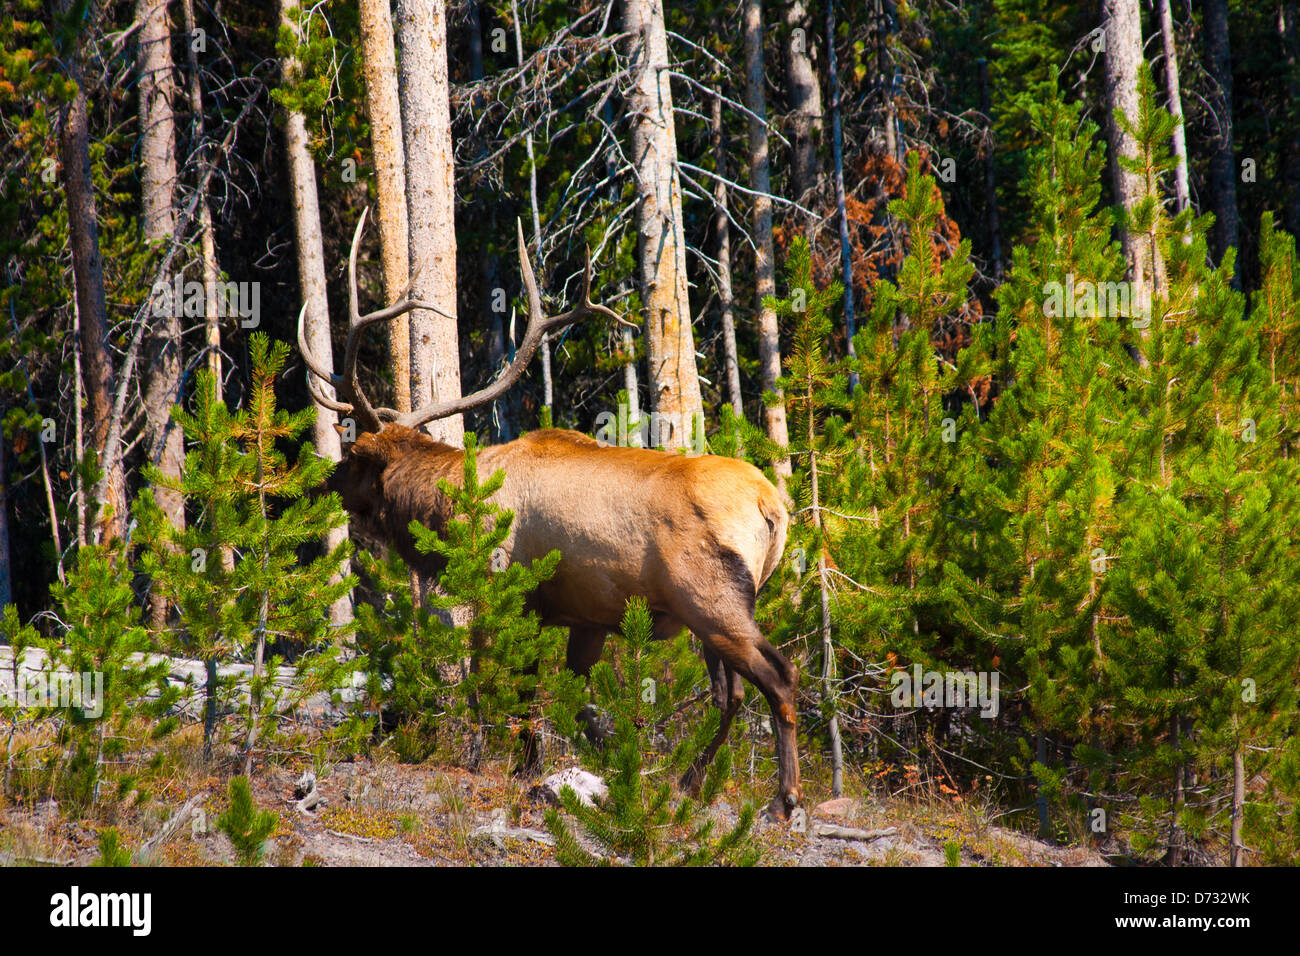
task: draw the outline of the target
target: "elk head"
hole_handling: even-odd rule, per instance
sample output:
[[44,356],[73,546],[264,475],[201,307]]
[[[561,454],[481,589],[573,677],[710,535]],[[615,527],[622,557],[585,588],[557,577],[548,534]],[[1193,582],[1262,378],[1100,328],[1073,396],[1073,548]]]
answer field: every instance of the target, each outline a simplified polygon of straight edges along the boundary
[[[410,283],[396,303],[363,315],[359,313],[356,263],[368,209],[363,211],[354,233],[348,259],[349,323],[342,374],[335,373],[311,354],[304,331],[305,304],[298,318],[298,345],[308,370],[307,385],[316,402],[354,420],[358,435],[326,486],[339,493],[355,528],[366,540],[394,545],[407,563],[424,575],[436,575],[441,569],[435,558],[415,551],[407,526],[411,517],[439,531],[448,517],[448,501],[437,489],[438,478],[457,479],[463,452],[429,438],[419,427],[429,422],[461,413],[497,400],[517,382],[549,332],[599,316],[636,328],[616,312],[590,302],[591,262],[587,253],[580,304],[565,313],[545,316],[536,280],[527,252],[522,226],[516,221],[520,267],[528,305],[528,318],[523,339],[510,363],[491,384],[471,394],[425,405],[406,413],[372,405],[360,386],[357,365],[361,335],[366,329],[418,309],[428,309],[455,320],[432,303],[410,298]],[[395,462],[402,462],[401,470],[418,470],[401,481],[384,480]],[[332,386],[339,398],[333,398],[316,381]]]

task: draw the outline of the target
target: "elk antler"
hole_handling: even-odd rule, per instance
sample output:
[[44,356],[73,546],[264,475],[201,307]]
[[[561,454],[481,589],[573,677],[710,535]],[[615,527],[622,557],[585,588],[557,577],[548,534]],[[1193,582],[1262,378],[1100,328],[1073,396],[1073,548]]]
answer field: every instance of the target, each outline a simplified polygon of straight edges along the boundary
[[591,278],[590,250],[587,251],[580,305],[570,311],[551,317],[544,316],[535,276],[527,252],[521,223],[517,220],[517,237],[521,271],[528,303],[529,317],[523,340],[509,366],[489,385],[469,395],[444,402],[431,404],[405,414],[395,415],[391,420],[414,429],[427,422],[451,416],[494,401],[506,392],[518,380],[540,346],[543,336],[553,330],[587,320],[595,315],[603,315],[621,324],[627,321],[606,307],[591,303],[589,298]]
[[[431,310],[449,318],[455,318],[431,303],[409,298],[410,288],[419,272],[418,268],[397,302],[387,307],[361,316],[359,312],[356,267],[357,252],[368,212],[368,206],[363,211],[354,233],[349,254],[349,328],[342,375],[334,373],[312,355],[307,345],[304,332],[305,304],[300,312],[298,323],[298,346],[308,369],[307,384],[312,397],[323,406],[357,418],[361,431],[379,431],[384,421],[397,417],[399,413],[390,409],[372,407],[359,387],[356,370],[360,332],[369,325],[390,320],[417,308]],[[345,401],[336,401],[328,397],[313,380],[313,375],[338,389],[344,395]]]
[[[306,307],[299,314],[298,345],[309,370],[308,385],[314,399],[324,406],[354,416],[363,431],[378,431],[388,422],[412,428],[492,402],[503,394],[518,380],[540,346],[543,336],[553,330],[588,319],[595,315],[604,315],[621,324],[632,324],[611,310],[590,301],[591,266],[589,249],[586,258],[581,302],[576,308],[556,316],[544,317],[535,276],[527,252],[521,224],[516,222],[520,265],[528,303],[529,317],[523,340],[509,366],[488,386],[467,396],[439,403],[433,403],[406,413],[387,408],[371,406],[360,387],[356,368],[360,332],[370,325],[390,320],[417,308],[428,309],[455,320],[433,304],[408,298],[410,284],[394,305],[360,316],[356,272],[357,250],[368,210],[364,210],[354,234],[349,256],[349,329],[342,375],[332,373],[310,353],[305,340],[303,324]],[[332,400],[313,383],[312,375],[338,388],[345,401]]]

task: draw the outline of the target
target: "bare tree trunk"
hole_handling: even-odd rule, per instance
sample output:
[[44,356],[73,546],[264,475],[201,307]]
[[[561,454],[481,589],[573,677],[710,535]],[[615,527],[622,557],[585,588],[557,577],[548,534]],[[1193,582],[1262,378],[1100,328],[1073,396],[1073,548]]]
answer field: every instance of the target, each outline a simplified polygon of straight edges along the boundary
[[1230,866],[1235,867],[1245,866],[1242,835],[1245,795],[1244,745],[1238,736],[1233,752],[1233,789],[1231,819],[1230,852]]
[[87,398],[91,415],[91,439],[102,461],[109,460],[109,470],[97,484],[95,498],[98,509],[92,534],[96,542],[107,542],[120,537],[125,526],[126,496],[124,468],[119,454],[106,454],[113,413],[114,371],[109,346],[102,256],[99,248],[97,211],[90,171],[87,102],[73,54],[72,70],[78,89],[71,102],[64,108],[59,150],[65,179],[76,301],[80,323],[82,356],[85,368]]
[[0,609],[12,603],[12,570],[8,514],[7,485],[7,474],[5,463],[4,437],[0,432]]
[[[828,62],[828,90],[830,98],[833,172],[837,212],[843,294],[843,307],[848,358],[852,361],[856,356],[854,337],[856,333],[852,263],[852,248],[849,234],[843,166],[843,140],[841,120],[840,86],[838,77],[835,38],[834,0],[827,0],[826,23]],[[856,371],[850,371],[849,382],[850,394],[856,388],[858,377]]]
[[744,418],[743,396],[741,391],[734,317],[729,228],[729,216],[727,206],[726,168],[727,150],[724,135],[721,95],[712,98],[711,107],[712,145],[714,153],[717,178],[714,183],[715,227],[718,240],[719,301],[724,355],[724,370],[732,412],[738,418]]
[[[304,116],[291,111],[286,118],[286,150],[288,154],[297,244],[300,291],[305,306],[304,331],[308,346],[321,361],[333,366],[323,246],[315,167],[308,146],[309,140]],[[313,435],[317,453],[336,463],[342,460],[341,438],[335,427],[339,420],[333,409],[317,404]],[[352,621],[351,602],[345,594],[331,606],[330,623],[337,627]],[[295,0],[280,0],[281,25],[291,30],[301,40]],[[346,523],[327,532],[324,544],[330,552],[347,538],[348,529]],[[291,82],[301,67],[291,55],[284,60],[282,67],[286,82]],[[322,382],[322,390],[332,393],[332,387]],[[340,570],[343,575],[350,569],[345,565]]]
[[979,73],[981,110],[988,121],[983,133],[982,149],[984,156],[984,174],[986,220],[989,242],[992,279],[995,284],[1001,284],[1003,277],[1000,225],[992,133],[992,112],[987,58],[979,58]]
[[[1125,169],[1117,162],[1120,156],[1136,157],[1138,148],[1135,138],[1114,121],[1113,112],[1119,109],[1135,124],[1139,116],[1138,77],[1142,64],[1142,35],[1138,0],[1103,0],[1107,105],[1111,116],[1108,126],[1115,200],[1129,214],[1154,185],[1146,183],[1140,174]],[[1131,298],[1134,303],[1146,303],[1160,272],[1155,246],[1149,235],[1124,226],[1122,230],[1122,242],[1128,266],[1129,279],[1132,285]]]
[[[1286,186],[1283,208],[1285,228],[1292,236],[1300,234],[1300,122],[1288,122],[1289,131],[1285,139],[1284,181]],[[1297,29],[1297,18],[1300,14],[1294,2],[1279,3],[1278,14],[1278,28],[1283,46],[1292,116],[1300,103],[1300,33]]]
[[[765,74],[762,45],[763,29],[761,0],[744,0],[742,25],[746,74],[745,104],[749,112],[748,121],[751,185],[756,194],[753,201],[754,239],[757,247],[755,264],[761,382],[762,390],[774,392],[778,401],[764,409],[768,438],[783,448],[790,444],[783,397],[777,383],[781,370],[779,331],[775,312],[764,304],[764,299],[775,294],[769,159],[766,119]],[[790,459],[785,456],[774,464],[778,485],[784,494],[784,479],[791,474]]]
[[[640,429],[633,430],[634,423],[638,423],[641,413],[640,406],[636,346],[632,331],[628,326],[619,326],[620,346],[626,358],[623,368],[624,374],[624,390],[627,395],[627,420],[629,424],[629,444],[640,445]],[[610,142],[606,154],[606,173],[609,184],[608,194],[611,202],[618,203],[620,195],[620,182],[619,178],[620,158],[617,143]],[[604,122],[608,128],[613,129],[615,125],[613,110],[607,98],[602,108]],[[623,291],[625,285],[620,282],[619,291]]]
[[[488,339],[488,364],[493,373],[504,366],[509,357],[506,339],[506,306],[499,264],[495,253],[486,252],[479,257],[480,277],[479,301],[485,304],[483,311]],[[481,0],[471,0],[467,5],[469,17],[468,27],[471,73],[472,80],[481,80],[485,75],[482,45],[482,29],[480,17]],[[493,439],[501,444],[513,439],[513,395],[505,395],[491,404]],[[488,211],[488,235],[498,234],[496,204],[487,177],[482,177],[477,188],[478,199]],[[479,158],[487,155],[486,147],[480,143]],[[516,24],[517,50],[522,45]]]
[[[136,0],[135,18],[141,23],[137,54],[141,176],[142,238],[156,246],[173,240],[176,226],[175,193],[177,178],[173,100],[175,92],[167,0]],[[165,476],[179,479],[184,460],[183,433],[170,417],[172,405],[179,403],[183,359],[179,303],[172,303],[148,345],[153,364],[145,395],[145,444],[149,461]],[[154,489],[156,501],[169,522],[179,530],[185,529],[184,499],[180,493],[160,485]],[[151,593],[148,614],[151,627],[160,628],[166,620],[167,600]]]
[[1164,75],[1168,108],[1178,123],[1172,138],[1172,147],[1175,160],[1175,187],[1176,211],[1180,212],[1187,208],[1190,198],[1185,130],[1182,121],[1183,115],[1175,37],[1170,0],[1156,0],[1160,21],[1164,60]]
[[72,346],[74,370],[73,392],[74,400],[74,461],[76,465],[75,499],[76,515],[76,531],[78,548],[84,547],[87,542],[86,527],[86,504],[84,482],[81,466],[84,450],[83,389],[82,385],[81,336],[79,311],[74,296],[73,307],[73,319],[74,329]]
[[[388,303],[398,301],[410,276],[403,137],[391,14],[388,0],[360,0],[360,20],[367,108],[370,123],[378,197],[378,227],[383,268],[385,298]],[[389,340],[389,366],[394,382],[396,410],[405,412],[411,409],[410,380],[410,316],[402,315],[387,324]]]
[[[785,10],[785,22],[790,32],[783,49],[786,70],[788,106],[791,112],[792,178],[796,201],[802,204],[816,191],[822,172],[816,149],[823,132],[822,98],[812,54],[815,31],[810,29],[808,13],[802,0],[788,0]],[[811,216],[805,226],[810,233],[816,224]]]
[[[217,307],[219,272],[213,223],[208,202],[206,180],[198,184],[201,192],[198,198],[199,233],[204,287],[206,364],[214,379],[217,401],[221,401],[223,372],[221,350],[220,319]],[[192,0],[181,0],[185,46],[188,66],[187,94],[191,113],[191,148],[205,154],[208,148],[205,135],[199,64],[193,42],[195,22]]]
[[1170,815],[1170,831],[1166,861],[1167,865],[1180,866],[1185,858],[1185,853],[1183,831],[1179,819],[1185,804],[1185,792],[1184,788],[1182,742],[1183,736],[1182,723],[1179,715],[1175,713],[1170,720],[1170,733],[1175,751],[1174,784],[1172,800],[1172,811]]
[[896,29],[897,12],[894,0],[878,0],[878,57],[880,69],[880,89],[883,124],[884,144],[887,155],[896,162],[902,161],[898,130],[897,107],[895,101],[895,87],[897,72],[890,41]]
[[[1239,219],[1236,192],[1236,169],[1233,138],[1233,90],[1232,63],[1226,0],[1203,0],[1204,22],[1210,72],[1217,88],[1211,94],[1211,105],[1218,124],[1218,132],[1210,156],[1209,175],[1213,209],[1215,214],[1214,239],[1216,257],[1221,258],[1227,249],[1238,245]],[[1234,277],[1234,286],[1240,287],[1239,270]]]
[[[410,296],[430,302],[446,315],[421,309],[411,314],[410,353],[411,402],[416,408],[435,401],[446,401],[461,396],[457,320],[457,302],[453,156],[451,138],[445,0],[398,0],[396,21],[402,132],[405,150],[409,261],[414,275]],[[429,423],[426,428],[435,439],[457,447],[463,446],[464,422],[460,414]]]
[[[843,766],[842,743],[835,702],[837,694],[835,686],[836,674],[834,650],[831,635],[831,618],[824,539],[818,555],[818,568],[821,609],[822,695],[830,704],[829,729],[832,753],[832,796],[837,799],[843,795]],[[819,488],[819,473],[812,397],[816,387],[810,376],[807,382],[808,412],[808,441],[813,523],[820,539],[822,529]]]
[[138,37],[138,116],[140,131],[139,159],[141,172],[142,233],[147,241],[161,241],[171,238],[175,225],[174,193],[177,179],[173,102],[175,87],[170,42],[170,23],[166,0],[136,0],[135,17],[141,25]]
[[[538,268],[543,270],[540,220],[534,147],[532,134],[529,130],[525,135],[525,147],[529,170],[530,202],[535,254],[538,261]],[[540,349],[543,375],[543,394],[544,420],[550,425],[553,413],[554,390],[550,338],[547,334],[542,337]],[[524,60],[522,39],[521,21],[516,0],[511,0],[511,5],[515,39],[517,63],[521,68]],[[527,95],[527,82],[521,72],[520,81],[521,93]]]
[[665,447],[687,447],[695,430],[703,427],[702,401],[697,369],[686,273],[686,253],[672,96],[668,73],[669,66],[662,0],[627,0],[624,11],[626,32],[630,34],[633,86],[627,101],[632,118],[632,145],[638,195],[639,256],[645,327],[651,412],[662,422],[673,422],[671,437],[660,432],[658,439]]

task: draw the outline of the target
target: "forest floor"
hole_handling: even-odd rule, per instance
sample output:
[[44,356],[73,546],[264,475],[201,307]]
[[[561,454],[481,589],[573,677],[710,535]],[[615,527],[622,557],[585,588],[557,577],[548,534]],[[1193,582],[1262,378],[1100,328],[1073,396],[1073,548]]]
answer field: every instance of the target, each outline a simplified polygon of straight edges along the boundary
[[[556,866],[555,849],[547,842],[544,815],[548,805],[535,782],[489,766],[475,772],[432,761],[417,765],[401,763],[383,751],[374,756],[316,766],[319,803],[313,810],[299,810],[299,777],[315,763],[309,758],[259,767],[252,780],[257,807],[278,812],[280,821],[269,842],[265,861],[273,865],[372,866]],[[791,866],[985,866],[1105,866],[1105,858],[1090,848],[1053,845],[990,822],[997,811],[946,798],[855,796],[833,801],[817,798],[818,782],[806,780],[805,819],[800,827],[759,818],[753,833],[762,853],[760,865]],[[195,760],[147,798],[103,803],[92,820],[72,820],[53,799],[30,799],[0,807],[0,862],[86,866],[98,857],[98,830],[115,824],[127,848],[139,848],[185,802],[199,794],[198,813],[146,861],[169,865],[192,866],[229,865],[235,860],[229,841],[213,825],[227,802],[224,779]],[[741,799],[760,800],[760,786],[748,787],[742,779],[730,783],[709,810],[722,832],[736,821]],[[873,839],[851,839],[825,835],[828,826],[871,831]]]

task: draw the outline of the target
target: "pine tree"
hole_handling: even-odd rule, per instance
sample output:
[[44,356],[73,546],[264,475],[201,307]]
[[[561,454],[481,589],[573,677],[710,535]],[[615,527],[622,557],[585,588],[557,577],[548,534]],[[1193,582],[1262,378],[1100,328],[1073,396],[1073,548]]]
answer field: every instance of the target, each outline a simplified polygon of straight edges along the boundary
[[[958,560],[945,569],[957,616],[986,648],[979,658],[1002,672],[1001,687],[1025,688],[1023,702],[1015,692],[1008,706],[1024,706],[1022,727],[1034,741],[1022,740],[1013,764],[1037,778],[1040,826],[1047,827],[1047,797],[1076,798],[1064,792],[1076,742],[1095,743],[1101,734],[1100,611],[1109,554],[1116,550],[1114,513],[1117,395],[1110,367],[1118,338],[1117,321],[1096,294],[1123,276],[1123,260],[1110,235],[1111,217],[1100,205],[1105,156],[1095,123],[1080,120],[1081,109],[1054,96],[1029,110],[1040,145],[1030,152],[1027,194],[1032,210],[1026,229],[1031,243],[1016,246],[1005,283],[997,290],[997,323],[982,328],[975,349],[1000,391],[986,420],[963,430],[954,462],[960,491],[954,509],[969,521],[959,528]],[[1084,746],[1077,755],[1096,766],[1100,755]],[[1099,781],[1072,781],[1078,790],[1094,790]]]
[[[67,800],[84,809],[97,803],[105,778],[115,780],[121,793],[134,789],[136,782],[125,757],[133,734],[142,730],[131,725],[136,717],[152,724],[145,736],[158,739],[176,727],[175,717],[164,717],[176,702],[179,690],[168,686],[166,665],[141,663],[135,656],[150,649],[147,633],[140,623],[140,609],[131,586],[131,574],[119,543],[111,546],[85,546],[78,551],[76,567],[64,584],[55,584],[50,591],[68,628],[59,641],[45,642],[54,668],[69,672],[81,682],[81,695],[73,695],[63,710],[59,741],[64,748],[59,784]],[[85,678],[92,679],[92,699],[86,699]],[[102,694],[97,688],[102,678]]]
[[1279,423],[1285,430],[1282,437],[1282,453],[1285,458],[1293,457],[1300,439],[1300,307],[1300,267],[1297,263],[1295,240],[1291,235],[1275,228],[1273,214],[1267,211],[1261,218],[1259,237],[1260,278],[1258,291],[1253,296],[1253,315],[1264,338],[1261,347],[1261,358],[1268,370],[1270,384],[1279,387]]
[[[467,433],[464,470],[461,486],[443,480],[438,487],[450,500],[452,513],[442,536],[414,520],[409,527],[419,550],[444,557],[446,566],[440,577],[443,594],[430,598],[430,606],[465,616],[465,624],[450,626],[434,620],[427,648],[412,648],[420,659],[431,649],[436,659],[446,660],[448,652],[471,656],[471,667],[459,685],[453,714],[470,717],[484,740],[476,740],[470,762],[472,766],[480,760],[482,742],[521,740],[525,767],[535,770],[543,716],[566,738],[576,733],[575,715],[580,705],[581,679],[563,668],[567,640],[561,628],[542,628],[535,613],[525,610],[525,599],[554,574],[561,557],[557,550],[527,565],[507,562],[503,544],[509,536],[514,513],[499,509],[490,499],[505,480],[500,470],[481,485],[478,480],[475,435]],[[428,664],[410,669],[415,660],[398,660],[394,663],[394,674],[405,672],[415,681]]]
[[352,549],[349,541],[303,564],[298,549],[316,544],[344,519],[337,494],[311,496],[333,467],[307,444],[300,445],[297,460],[290,464],[277,444],[297,440],[313,421],[314,407],[293,414],[276,408],[273,384],[287,357],[288,347],[259,333],[249,339],[254,378],[246,409],[232,412],[217,400],[210,372],[199,371],[193,415],[177,407],[173,412],[191,446],[179,480],[149,472],[151,480],[182,493],[199,517],[181,532],[167,522],[149,489],[137,499],[142,571],[179,611],[179,621],[158,636],[164,650],[197,656],[206,663],[205,748],[210,754],[224,693],[216,666],[251,658],[253,669],[244,716],[244,766],[249,771],[267,719],[294,700],[280,700],[274,672],[285,653],[298,652],[298,670],[292,693],[295,700],[332,685],[341,634],[329,628],[327,609],[356,583],[351,576],[331,581]]
[[[826,540],[838,569],[841,644],[861,662],[853,681],[870,688],[900,661],[928,668],[945,657],[964,658],[969,650],[957,646],[944,603],[942,569],[948,546],[957,415],[948,408],[956,392],[964,391],[972,376],[963,342],[971,312],[968,284],[973,273],[967,239],[945,248],[939,229],[946,219],[935,179],[923,173],[921,156],[910,154],[905,189],[888,207],[907,239],[907,251],[893,282],[881,280],[872,289],[870,313],[859,332],[848,367],[861,382],[852,394],[851,418],[844,431],[852,435],[855,453],[836,460],[838,474],[829,479],[824,497],[832,511],[824,515]],[[874,719],[872,697],[864,697],[859,711],[864,724]],[[827,441],[835,441],[838,414],[827,417]],[[923,719],[943,730],[948,718],[937,713]]]
[[[790,418],[791,445],[788,451],[796,472],[787,483],[787,490],[800,504],[799,512],[809,517],[796,525],[786,549],[800,557],[798,563],[816,573],[801,580],[787,612],[779,614],[782,630],[793,634],[820,633],[822,715],[826,722],[831,750],[833,797],[842,796],[843,761],[839,719],[837,709],[838,666],[833,638],[833,615],[842,623],[850,614],[855,595],[841,602],[839,582],[832,582],[823,539],[828,511],[823,503],[835,489],[827,477],[837,474],[854,449],[845,428],[849,404],[845,388],[846,370],[843,361],[831,361],[824,352],[832,333],[827,311],[839,300],[843,290],[837,282],[819,291],[813,283],[811,255],[807,238],[801,235],[793,239],[785,264],[789,297],[781,301],[770,297],[768,304],[782,320],[795,319],[794,333],[784,362],[786,373],[780,383]],[[805,584],[815,587],[819,601],[804,601]],[[832,614],[832,593],[836,610]]]
[[[1133,847],[1140,852],[1164,848],[1167,863],[1185,862],[1194,842],[1209,834],[1226,839],[1232,864],[1245,863],[1246,834],[1271,835],[1293,797],[1247,803],[1246,780],[1281,757],[1296,728],[1296,674],[1300,653],[1287,632],[1300,613],[1300,567],[1295,560],[1295,542],[1300,539],[1300,477],[1294,459],[1282,457],[1289,431],[1279,413],[1283,393],[1267,352],[1273,335],[1287,327],[1288,296],[1267,296],[1249,316],[1233,282],[1235,256],[1230,250],[1217,269],[1208,264],[1209,215],[1195,220],[1186,212],[1170,222],[1162,205],[1149,194],[1135,213],[1167,263],[1167,283],[1157,286],[1149,334],[1132,340],[1141,362],[1127,368],[1124,383],[1134,450],[1120,514],[1125,533],[1113,586],[1122,619],[1110,641],[1107,667],[1117,687],[1123,688],[1122,713],[1138,730],[1123,775],[1139,798]],[[1139,148],[1132,167],[1146,169],[1152,189],[1171,164],[1163,144],[1168,123],[1151,104],[1151,83],[1143,79],[1141,121],[1133,124]],[[1271,268],[1285,270],[1286,252],[1271,238]]]
[[[613,716],[614,732],[590,764],[607,775],[608,795],[597,805],[587,806],[566,786],[560,796],[561,805],[587,836],[607,852],[641,866],[753,865],[759,852],[750,837],[756,811],[751,803],[742,807],[735,827],[714,838],[715,822],[703,809],[715,800],[731,773],[731,749],[722,746],[705,774],[698,800],[685,796],[673,807],[673,780],[683,772],[717,727],[717,712],[710,711],[711,719],[683,738],[669,757],[655,747],[655,735],[680,709],[700,671],[682,668],[662,682],[655,676],[664,672],[655,666],[651,615],[643,599],[630,599],[622,623],[622,680],[611,664],[602,660],[592,670],[591,679],[596,702]],[[612,863],[608,857],[595,857],[581,845],[557,810],[549,809],[545,820],[556,840],[557,858],[564,865],[577,866]]]
[[279,815],[271,811],[258,811],[254,804],[248,779],[242,775],[231,779],[228,788],[229,807],[217,818],[216,827],[230,839],[240,866],[257,866],[265,854],[268,839],[279,824]]

